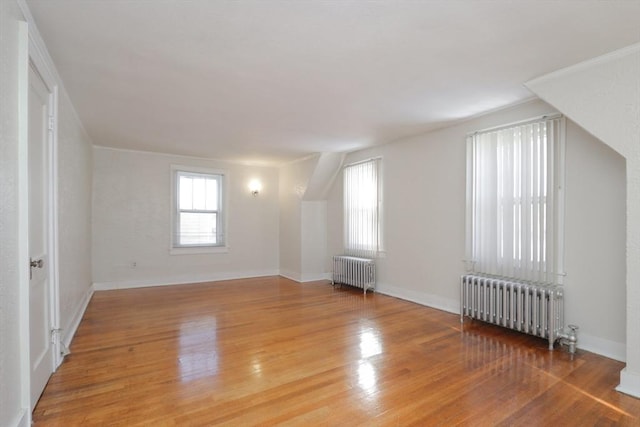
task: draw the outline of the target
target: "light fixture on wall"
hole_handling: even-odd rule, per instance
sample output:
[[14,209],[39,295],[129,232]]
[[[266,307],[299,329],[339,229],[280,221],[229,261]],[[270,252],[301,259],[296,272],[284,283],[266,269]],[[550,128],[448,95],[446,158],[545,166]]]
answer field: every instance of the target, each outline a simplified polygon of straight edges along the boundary
[[262,189],[262,185],[260,181],[255,179],[251,181],[250,180],[249,187],[250,191],[253,196],[257,196],[261,190]]

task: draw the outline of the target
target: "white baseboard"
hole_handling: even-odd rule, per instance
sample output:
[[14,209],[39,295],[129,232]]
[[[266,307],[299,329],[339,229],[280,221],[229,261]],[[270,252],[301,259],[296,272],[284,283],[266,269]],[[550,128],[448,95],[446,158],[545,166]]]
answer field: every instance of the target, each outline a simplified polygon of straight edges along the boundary
[[300,273],[289,270],[285,270],[282,269],[279,271],[279,275],[286,278],[300,283],[302,278]]
[[620,374],[620,383],[616,390],[634,397],[640,398],[640,373],[637,373],[628,371],[628,368],[624,368]]
[[460,314],[460,305],[459,301],[446,298],[418,291],[409,290],[386,284],[379,284],[376,285],[375,292],[395,297],[413,302],[430,307],[456,314]]
[[301,283],[325,280],[331,280],[331,273],[321,273],[306,275],[296,272],[289,270],[280,270],[279,275],[288,279]]
[[301,283],[326,280],[331,280],[331,273],[318,273],[320,274],[306,275],[302,275],[302,277],[300,281]]
[[13,422],[9,424],[9,426],[18,427],[29,427],[31,423],[30,416],[30,412],[27,408],[22,408],[20,413],[16,416]]
[[279,275],[279,270],[264,270],[265,271],[230,272],[202,275],[192,275],[169,278],[146,279],[105,282],[97,282],[93,284],[94,291],[138,288],[198,283],[228,280],[243,279],[259,277],[274,276]]
[[94,292],[94,287],[90,286],[87,290],[83,298],[77,308],[69,324],[63,330],[62,343],[67,349],[69,348],[82,319],[88,305]]
[[604,356],[618,361],[625,362],[626,360],[626,345],[623,343],[616,342],[593,336],[581,333],[578,329],[578,338],[577,347],[580,349]]

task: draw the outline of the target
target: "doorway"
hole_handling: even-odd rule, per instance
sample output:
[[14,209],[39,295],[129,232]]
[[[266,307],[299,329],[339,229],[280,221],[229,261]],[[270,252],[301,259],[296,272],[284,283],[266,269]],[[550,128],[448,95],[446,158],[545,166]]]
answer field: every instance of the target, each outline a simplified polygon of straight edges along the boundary
[[28,236],[26,240],[28,244],[28,326],[29,403],[32,412],[51,375],[61,361],[58,328],[57,269],[56,260],[55,169],[55,92],[43,77],[30,53],[28,76],[27,160],[28,192],[27,201]]

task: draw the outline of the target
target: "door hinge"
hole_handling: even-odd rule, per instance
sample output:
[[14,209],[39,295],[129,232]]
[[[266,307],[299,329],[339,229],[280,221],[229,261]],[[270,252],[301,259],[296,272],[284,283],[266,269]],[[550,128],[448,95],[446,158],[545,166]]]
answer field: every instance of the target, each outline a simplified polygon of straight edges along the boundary
[[59,340],[62,329],[60,328],[54,328],[52,329],[51,330],[51,341],[54,345],[56,342],[56,340]]
[[48,125],[48,130],[53,131],[54,129],[55,121],[53,116],[49,116]]

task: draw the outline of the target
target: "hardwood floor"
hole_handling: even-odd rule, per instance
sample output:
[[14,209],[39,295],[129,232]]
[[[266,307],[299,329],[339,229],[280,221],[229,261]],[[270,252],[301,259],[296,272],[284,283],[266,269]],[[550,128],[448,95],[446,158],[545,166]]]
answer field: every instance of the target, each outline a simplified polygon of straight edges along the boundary
[[360,289],[333,289],[327,282],[300,284],[278,277],[201,284],[96,292],[74,339],[71,353],[50,380],[34,412],[35,426],[114,426],[297,425],[374,425],[573,426],[640,425],[640,400],[613,391],[624,364],[580,350],[572,361],[565,348],[549,352],[546,341],[466,319],[463,331],[458,316],[379,294],[362,295]]

